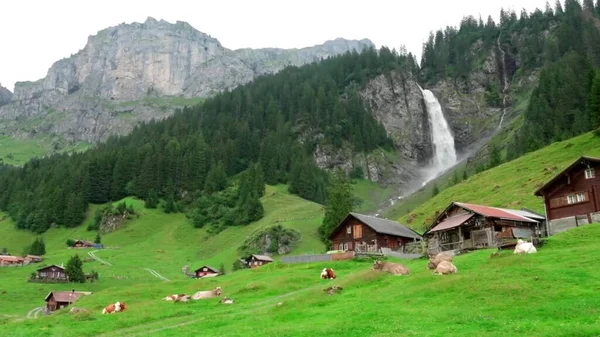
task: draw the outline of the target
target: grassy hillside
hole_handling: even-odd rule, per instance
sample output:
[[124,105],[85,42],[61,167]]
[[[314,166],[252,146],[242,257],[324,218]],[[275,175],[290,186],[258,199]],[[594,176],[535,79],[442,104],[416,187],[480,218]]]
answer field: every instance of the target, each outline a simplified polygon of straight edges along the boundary
[[[145,209],[142,202],[134,199],[126,199],[127,203],[132,203],[140,215],[127,223],[125,228],[103,236],[102,243],[111,249],[99,250],[95,255],[113,265],[104,265],[99,262],[89,262],[84,264],[84,271],[89,273],[92,269],[100,273],[101,282],[83,285],[86,289],[97,290],[122,284],[136,284],[140,282],[155,282],[160,281],[144,268],[152,269],[170,280],[183,280],[187,278],[180,272],[183,265],[189,265],[192,270],[206,263],[217,268],[223,263],[227,271],[231,270],[232,264],[239,256],[237,250],[247,236],[254,232],[276,224],[295,229],[302,234],[301,240],[293,252],[295,254],[324,252],[325,248],[318,238],[317,228],[322,221],[322,206],[289,194],[285,185],[267,187],[266,195],[262,199],[265,210],[265,217],[259,221],[247,226],[231,227],[214,236],[209,236],[204,229],[195,229],[182,214],[165,214],[158,210]],[[0,268],[0,314],[25,314],[35,306],[41,305],[40,300],[51,289],[72,289],[71,285],[53,285],[31,284],[24,282],[28,277],[40,264],[16,268]],[[74,250],[66,248],[66,242],[68,238],[94,240],[96,233],[87,231],[85,224],[74,229],[54,228],[43,234],[47,252],[45,264],[66,264],[69,258],[76,253],[83,257],[92,250]],[[0,222],[0,248],[7,248],[11,254],[21,254],[25,246],[33,242],[35,235],[30,232],[15,230],[11,220],[6,219]],[[15,298],[2,294],[2,290],[9,291],[12,295],[19,294]],[[92,215],[97,205],[89,211]]]
[[[412,270],[411,276],[395,276],[373,272],[370,261],[357,261],[288,265],[276,263],[253,270],[243,270],[217,278],[204,280],[178,279],[173,281],[133,282],[126,280],[110,280],[111,286],[88,285],[80,286],[76,289],[90,289],[96,292],[79,300],[75,306],[89,309],[92,313],[72,316],[64,310],[50,316],[18,322],[8,318],[0,326],[0,336],[115,336],[185,336],[189,335],[212,336],[399,336],[591,336],[600,334],[598,315],[600,273],[594,262],[600,258],[595,238],[600,236],[600,225],[590,225],[571,230],[551,238],[535,255],[517,256],[508,251],[490,259],[490,250],[483,250],[456,257],[454,262],[460,271],[456,275],[435,276],[425,269],[426,260],[416,260],[405,262]],[[231,307],[222,305],[215,299],[179,304],[160,300],[168,294],[210,289],[218,285],[224,289],[224,295],[233,298],[235,302]],[[20,283],[18,289],[7,287],[0,305],[2,311],[10,310],[6,297],[35,290],[39,285]],[[112,315],[100,315],[102,307],[119,300],[128,303],[128,311]],[[324,266],[334,267],[339,277],[334,281],[320,280],[317,275]],[[328,296],[321,290],[330,285],[339,285],[344,289],[340,295]]]
[[534,191],[548,181],[556,174],[568,166],[581,155],[600,156],[600,138],[592,133],[588,133],[562,142],[555,143],[547,147],[471,177],[465,181],[442,191],[435,197],[430,199],[411,211],[411,213],[400,218],[399,221],[418,229],[422,229],[429,225],[435,215],[435,211],[441,211],[453,201],[475,203],[498,207],[506,207],[519,209],[525,207],[541,212],[544,212],[542,199],[534,196]]

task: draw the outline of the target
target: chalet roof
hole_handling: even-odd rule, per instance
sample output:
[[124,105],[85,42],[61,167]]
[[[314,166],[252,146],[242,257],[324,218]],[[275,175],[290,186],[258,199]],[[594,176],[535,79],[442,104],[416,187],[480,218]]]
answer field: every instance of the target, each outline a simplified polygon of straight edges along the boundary
[[469,213],[467,214],[462,214],[447,218],[447,219],[441,222],[427,232],[432,232],[444,230],[460,226],[472,217],[475,215],[473,213]]
[[0,255],[0,260],[9,261],[17,262],[24,261],[24,258],[18,256]]
[[537,223],[538,221],[532,219],[518,214],[521,211],[508,209],[492,207],[472,204],[456,202],[453,203],[458,206],[484,216],[489,217],[507,220],[526,222]]
[[95,244],[93,242],[84,240],[77,239],[73,241],[76,243],[81,242],[81,243],[91,245]]
[[504,209],[506,210],[517,214],[531,219],[538,220],[545,220],[546,218],[545,216],[526,209],[516,210],[510,210]]
[[346,220],[348,216],[352,216],[370,227],[378,233],[387,234],[403,237],[417,239],[421,239],[421,235],[420,235],[411,229],[397,222],[385,219],[378,218],[365,215],[357,213],[351,212],[338,226],[338,227],[342,225]]
[[63,267],[55,265],[50,265],[48,266],[42,267],[37,269],[37,271],[39,271],[51,268],[52,267],[54,267],[60,269],[64,271],[65,269]]
[[204,266],[203,266],[195,270],[194,272],[197,272],[202,271],[203,268],[206,268],[213,272],[218,273],[219,273],[219,270],[210,266],[206,265]]
[[273,262],[274,261],[270,256],[264,255],[253,254],[249,257],[253,257],[258,260],[265,261],[269,261]]
[[58,302],[73,302],[75,301],[82,296],[87,294],[84,292],[62,291],[52,291],[45,297],[45,301],[48,301],[52,296],[53,295],[55,300]]
[[578,165],[583,163],[590,162],[600,163],[600,158],[585,156],[581,156],[569,166],[556,175],[549,181],[541,187],[537,189],[533,194],[537,196],[542,196],[542,191],[544,190],[553,184],[561,177],[572,170]]

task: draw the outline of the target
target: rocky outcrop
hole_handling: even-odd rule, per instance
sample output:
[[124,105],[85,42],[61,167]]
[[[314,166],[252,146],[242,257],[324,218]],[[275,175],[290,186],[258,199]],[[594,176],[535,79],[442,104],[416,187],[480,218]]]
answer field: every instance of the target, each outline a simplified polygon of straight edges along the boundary
[[[309,48],[286,50],[273,48],[253,50],[248,49],[232,50],[223,47],[218,40],[195,29],[187,23],[179,21],[174,24],[149,18],[143,23],[123,24],[105,29],[88,38],[86,46],[77,53],[53,64],[46,77],[35,82],[17,82],[11,102],[0,107],[0,124],[12,124],[12,135],[25,137],[43,133],[66,135],[68,139],[95,142],[105,139],[108,135],[126,133],[138,122],[168,116],[174,111],[170,105],[145,103],[166,97],[190,98],[195,97],[206,97],[251,81],[258,76],[279,71],[287,65],[300,65],[352,50],[360,50],[374,45],[369,40],[351,41],[339,39]],[[61,118],[54,118],[53,114],[59,114]]]
[[10,102],[12,98],[13,94],[9,90],[5,88],[0,85],[0,106],[4,105]]

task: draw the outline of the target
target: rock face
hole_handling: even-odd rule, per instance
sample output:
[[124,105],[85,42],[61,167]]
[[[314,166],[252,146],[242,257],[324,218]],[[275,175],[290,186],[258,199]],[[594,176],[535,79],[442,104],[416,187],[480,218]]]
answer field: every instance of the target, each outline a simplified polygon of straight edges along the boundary
[[0,106],[4,105],[10,102],[12,98],[13,94],[9,90],[5,88],[0,85]]
[[[46,77],[35,82],[17,82],[13,97],[6,100],[1,89],[0,91],[0,124],[11,125],[0,132],[23,137],[31,136],[40,133],[64,135],[70,140],[83,140],[94,142],[105,139],[109,134],[122,134],[128,132],[137,122],[163,118],[171,114],[173,110],[170,106],[150,104],[159,98],[170,97],[184,98],[206,97],[251,81],[258,76],[279,71],[288,65],[301,65],[352,50],[360,51],[365,48],[374,46],[370,40],[352,41],[340,39],[326,42],[322,45],[300,49],[251,49],[231,50],[222,46],[219,41],[195,29],[187,23],[179,21],[174,24],[149,18],[143,23],[123,24],[105,29],[90,37],[85,47],[77,53],[53,64]],[[27,128],[19,127],[27,123]]]

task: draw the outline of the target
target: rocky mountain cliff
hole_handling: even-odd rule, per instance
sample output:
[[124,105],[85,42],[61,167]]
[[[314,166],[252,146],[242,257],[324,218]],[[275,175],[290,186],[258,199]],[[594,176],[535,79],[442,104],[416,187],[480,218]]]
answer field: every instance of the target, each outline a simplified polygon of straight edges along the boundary
[[352,41],[341,39],[328,41],[321,45],[300,49],[249,49],[231,50],[222,46],[218,40],[197,30],[187,23],[179,21],[174,24],[149,18],[143,23],[123,24],[105,29],[90,37],[85,47],[77,53],[52,65],[46,77],[35,82],[18,82],[11,100],[0,90],[0,123],[4,126],[0,133],[21,137],[29,137],[41,134],[59,135],[70,141],[82,140],[96,142],[105,139],[108,135],[127,133],[137,122],[164,118],[172,113],[174,105],[186,103],[185,98],[206,97],[248,82],[261,75],[277,72],[289,65],[300,65],[354,50],[360,51],[374,44],[368,40]]
[[10,102],[12,98],[12,92],[5,88],[0,85],[0,106],[1,106]]

